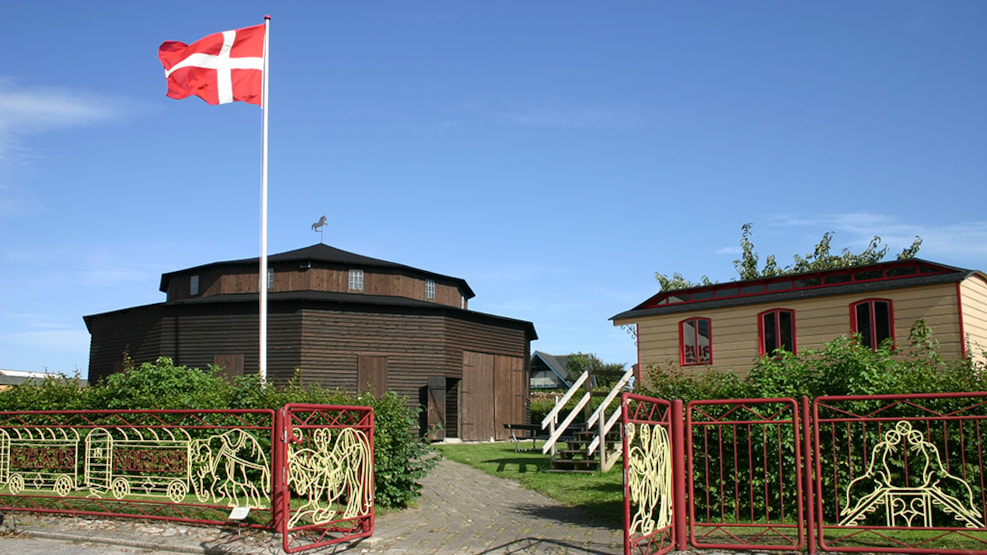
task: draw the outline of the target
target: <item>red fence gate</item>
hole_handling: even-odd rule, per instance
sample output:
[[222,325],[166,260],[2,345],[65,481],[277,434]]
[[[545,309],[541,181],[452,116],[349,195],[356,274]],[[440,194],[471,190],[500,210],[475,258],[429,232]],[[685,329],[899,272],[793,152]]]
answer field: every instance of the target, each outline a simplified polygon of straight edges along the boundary
[[987,553],[987,474],[985,468],[983,426],[987,417],[987,392],[957,394],[851,397],[821,397],[814,401],[786,399],[698,401],[686,405],[632,395],[624,395],[625,457],[625,553],[656,554],[693,547],[726,549],[909,553]]
[[281,429],[282,437],[280,460],[284,462],[281,503],[283,517],[278,529],[282,534],[284,551],[289,553],[370,536],[374,529],[373,413],[371,408],[294,404],[288,404],[281,411]]
[[272,410],[154,411],[62,411],[0,412],[0,510],[129,517],[207,524],[230,524],[235,519],[249,527],[276,529],[283,534],[285,551],[292,552],[371,535],[373,528],[373,414],[371,408],[318,405],[289,405],[276,413]]
[[[680,499],[684,491],[681,481],[673,481],[673,475],[678,475],[681,467],[674,468],[673,453],[681,453],[681,443],[673,449],[672,438],[681,439],[681,427],[682,405],[680,401],[672,402],[624,393],[622,405],[624,472],[624,510],[625,518],[624,537],[625,553],[660,554],[671,551],[677,544],[684,527],[673,525],[673,516],[684,516],[684,512],[673,510],[673,506],[682,507]],[[677,424],[678,430],[671,430]]]

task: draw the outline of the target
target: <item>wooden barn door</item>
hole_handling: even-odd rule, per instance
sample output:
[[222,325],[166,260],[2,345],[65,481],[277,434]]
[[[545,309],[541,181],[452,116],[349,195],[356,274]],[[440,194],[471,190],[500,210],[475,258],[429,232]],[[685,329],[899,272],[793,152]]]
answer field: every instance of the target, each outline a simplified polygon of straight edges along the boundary
[[527,423],[523,420],[524,414],[524,400],[526,396],[528,386],[524,379],[524,361],[519,357],[513,357],[497,355],[495,362],[495,433],[498,440],[508,439],[510,435],[504,424],[513,423]]
[[426,409],[425,414],[428,437],[432,440],[441,440],[445,439],[447,426],[446,414],[446,381],[445,377],[439,376],[433,376],[427,378],[426,397],[425,403]]
[[460,425],[461,433],[461,439],[468,441],[484,441],[496,437],[494,417],[495,386],[494,382],[495,370],[495,355],[464,351],[463,356],[463,377],[461,383]]
[[464,352],[464,361],[460,410],[462,439],[484,441],[493,438],[502,440],[508,438],[509,434],[504,425],[508,423],[523,423],[525,404],[528,385],[525,379],[524,360],[520,357],[514,357],[471,352]]
[[387,389],[387,356],[365,355],[359,355],[358,360],[358,379],[357,388],[358,392],[370,391],[375,396],[379,396],[385,393]]

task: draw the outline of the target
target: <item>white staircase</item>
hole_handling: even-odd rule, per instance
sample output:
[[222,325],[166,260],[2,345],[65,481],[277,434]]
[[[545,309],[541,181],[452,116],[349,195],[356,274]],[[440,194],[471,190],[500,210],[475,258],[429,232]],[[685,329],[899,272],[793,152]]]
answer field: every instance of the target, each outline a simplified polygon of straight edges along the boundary
[[[551,472],[591,472],[595,470],[609,471],[622,455],[622,444],[619,427],[613,429],[620,419],[620,412],[619,395],[633,375],[633,369],[628,369],[605,396],[596,410],[586,418],[585,424],[572,424],[580,413],[588,413],[592,398],[603,393],[591,391],[591,371],[584,372],[573,384],[541,422],[541,428],[548,432],[549,437],[542,448],[544,454],[551,454]],[[566,404],[580,392],[584,391],[576,405],[567,415],[562,416]]]

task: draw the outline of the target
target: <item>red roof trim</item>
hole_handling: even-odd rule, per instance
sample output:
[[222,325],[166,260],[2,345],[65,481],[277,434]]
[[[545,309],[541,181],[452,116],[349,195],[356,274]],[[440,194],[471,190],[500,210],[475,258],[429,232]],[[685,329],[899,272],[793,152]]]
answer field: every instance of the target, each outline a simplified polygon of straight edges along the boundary
[[829,270],[741,281],[735,281],[658,293],[631,310],[644,309],[670,305],[678,305],[705,301],[754,296],[810,289],[817,289],[854,283],[878,282],[925,276],[970,271],[918,259],[900,260],[864,266],[858,266]]

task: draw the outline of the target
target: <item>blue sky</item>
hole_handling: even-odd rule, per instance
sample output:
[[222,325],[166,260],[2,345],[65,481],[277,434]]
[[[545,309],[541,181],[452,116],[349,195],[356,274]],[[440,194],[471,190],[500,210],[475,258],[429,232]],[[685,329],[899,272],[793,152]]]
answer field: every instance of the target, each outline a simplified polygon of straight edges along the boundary
[[165,300],[158,289],[160,274],[198,265],[259,255],[261,110],[245,103],[211,107],[197,98],[169,100],[156,48],[165,40],[191,42],[214,32],[259,24],[271,14],[269,254],[305,247],[321,240],[309,226],[325,213],[324,242],[338,248],[466,279],[477,294],[469,308],[533,322],[540,337],[531,348],[555,354],[594,353],[608,362],[635,362],[634,339],[607,319],[657,292],[656,272],[723,281],[734,278],[741,224],[752,222],[757,251],[789,264],[831,230],[835,248],[859,251],[876,234],[896,253],[922,236],[920,257],[972,269],[987,269],[987,4],[975,1],[895,1],[856,2],[429,2],[19,2],[6,6],[0,42],[0,354],[0,369],[87,373],[89,337],[82,316]]

